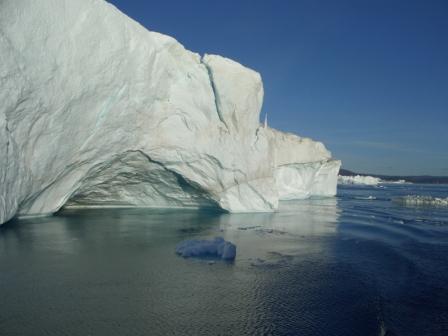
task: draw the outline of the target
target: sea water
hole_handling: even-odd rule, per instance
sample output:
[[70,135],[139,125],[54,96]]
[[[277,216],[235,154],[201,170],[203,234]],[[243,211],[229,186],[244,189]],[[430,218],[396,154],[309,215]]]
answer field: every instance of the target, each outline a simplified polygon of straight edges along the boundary
[[[371,187],[342,186],[335,198],[282,202],[278,212],[270,214],[230,214],[192,210],[164,210],[142,209],[66,210],[52,217],[11,221],[0,229],[0,335],[255,335],[448,335],[448,206],[406,204],[395,200],[411,195],[447,198],[448,186],[431,186],[406,184]],[[210,239],[222,237],[238,246],[235,262],[181,257],[175,253],[176,244],[187,239]]]

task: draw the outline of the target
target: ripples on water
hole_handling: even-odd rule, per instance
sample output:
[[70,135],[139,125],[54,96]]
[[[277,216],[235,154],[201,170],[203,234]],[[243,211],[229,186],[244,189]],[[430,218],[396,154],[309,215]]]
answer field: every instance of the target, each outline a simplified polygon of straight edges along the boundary
[[[15,221],[0,228],[0,335],[289,335],[448,335],[448,207],[415,207],[394,203],[392,199],[409,195],[448,197],[448,186],[396,185],[381,187],[340,187],[338,198],[283,202],[280,211],[273,214],[224,214],[196,211],[162,211],[138,209],[66,211],[54,217]],[[237,244],[237,257],[234,263],[218,262],[211,265],[207,260],[185,259],[175,256],[175,246],[181,240],[195,238],[210,238],[220,236]]]

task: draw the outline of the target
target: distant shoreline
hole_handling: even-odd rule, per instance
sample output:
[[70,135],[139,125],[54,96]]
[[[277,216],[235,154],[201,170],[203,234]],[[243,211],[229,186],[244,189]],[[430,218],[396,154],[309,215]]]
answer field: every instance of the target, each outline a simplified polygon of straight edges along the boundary
[[429,176],[425,175],[421,176],[400,176],[384,175],[372,174],[356,173],[352,171],[345,169],[340,169],[339,175],[344,176],[354,176],[358,175],[363,176],[370,176],[380,178],[381,180],[388,181],[404,180],[407,182],[425,184],[448,184],[448,176]]

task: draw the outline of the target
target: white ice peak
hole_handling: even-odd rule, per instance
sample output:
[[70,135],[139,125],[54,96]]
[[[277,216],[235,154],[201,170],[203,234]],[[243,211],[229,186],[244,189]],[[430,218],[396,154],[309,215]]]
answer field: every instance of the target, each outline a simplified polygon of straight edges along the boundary
[[339,161],[331,161],[331,155],[321,143],[260,126],[259,117],[263,99],[263,85],[259,74],[229,59],[212,55],[200,56],[187,50],[173,38],[147,30],[103,0],[1,0],[0,5],[0,193],[0,224],[17,215],[37,215],[57,212],[64,205],[77,206],[218,207],[232,212],[271,211],[276,210],[279,199],[307,197],[311,195],[335,195]]

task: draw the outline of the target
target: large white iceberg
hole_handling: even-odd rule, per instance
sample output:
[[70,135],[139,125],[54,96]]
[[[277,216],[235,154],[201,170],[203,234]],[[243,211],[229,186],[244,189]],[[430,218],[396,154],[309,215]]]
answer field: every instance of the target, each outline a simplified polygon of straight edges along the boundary
[[64,206],[217,207],[233,212],[274,211],[280,199],[304,198],[314,195],[334,195],[340,162],[332,160],[330,152],[320,143],[259,125],[259,118],[263,97],[263,85],[259,74],[231,60],[215,55],[201,56],[187,50],[173,38],[147,30],[103,0],[1,0],[0,5],[0,196],[0,224],[17,215],[37,215],[54,213]]

